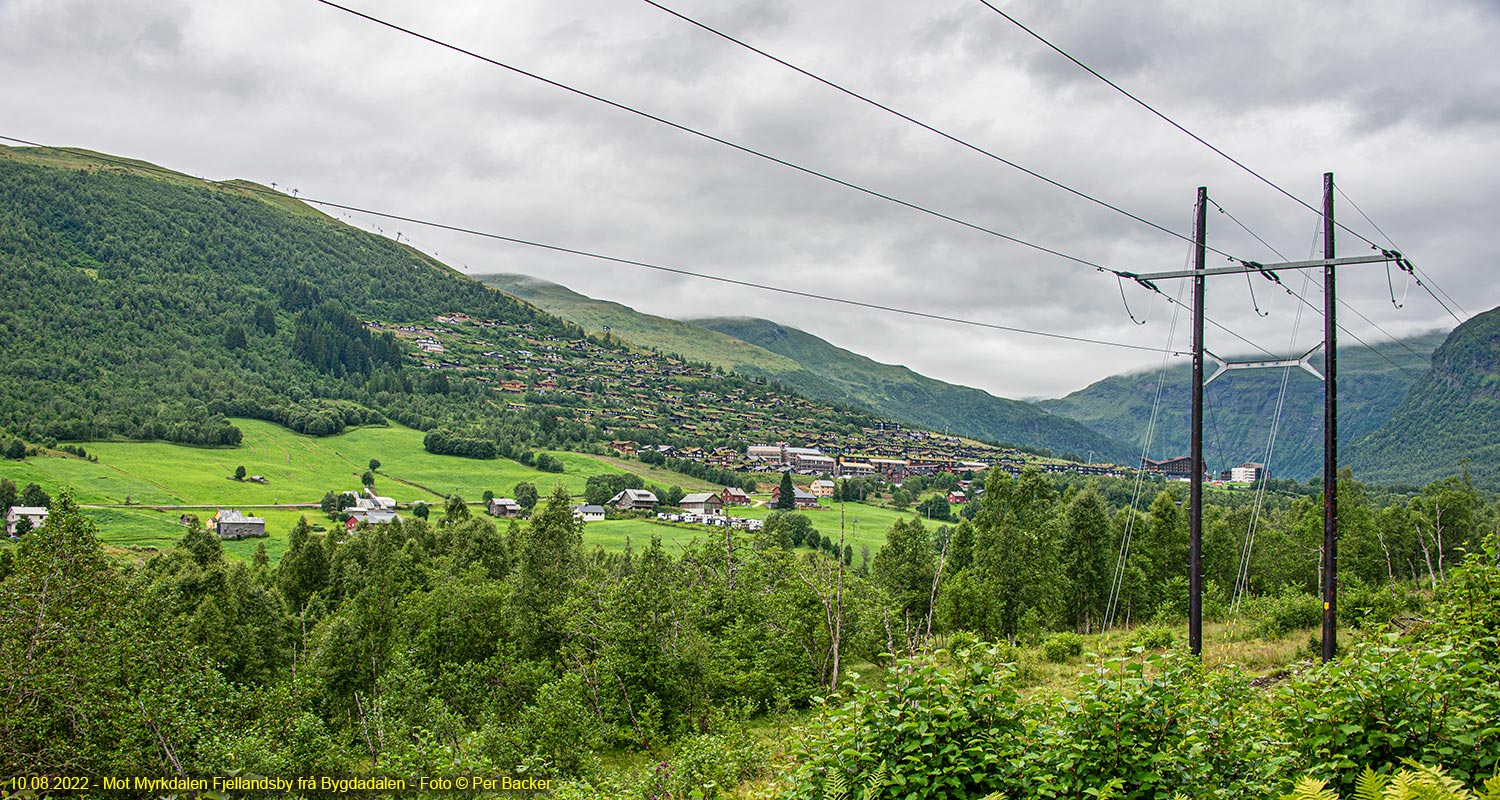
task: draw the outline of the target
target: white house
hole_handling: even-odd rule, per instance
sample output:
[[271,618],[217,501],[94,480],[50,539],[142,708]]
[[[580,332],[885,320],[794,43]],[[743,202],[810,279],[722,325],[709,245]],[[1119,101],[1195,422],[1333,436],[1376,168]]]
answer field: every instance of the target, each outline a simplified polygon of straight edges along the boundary
[[588,504],[573,507],[574,518],[584,523],[600,521],[604,521],[606,512],[602,506]]
[[16,526],[23,518],[30,521],[31,529],[35,529],[45,522],[49,512],[47,508],[43,507],[13,506],[9,510],[6,517],[6,532],[8,536],[16,537]]

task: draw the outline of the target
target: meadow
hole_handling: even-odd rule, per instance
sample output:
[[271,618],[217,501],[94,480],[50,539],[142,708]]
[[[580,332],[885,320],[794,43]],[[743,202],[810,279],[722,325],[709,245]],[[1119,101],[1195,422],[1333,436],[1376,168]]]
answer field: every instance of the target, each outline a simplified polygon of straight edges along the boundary
[[[477,502],[487,490],[506,497],[518,482],[533,482],[544,496],[560,484],[572,494],[581,494],[588,476],[619,471],[617,467],[584,454],[556,453],[566,467],[562,474],[541,472],[509,459],[481,460],[430,454],[422,448],[422,432],[400,426],[358,428],[336,436],[312,438],[264,421],[235,419],[244,435],[241,447],[207,448],[156,442],[80,442],[97,461],[59,455],[0,462],[0,475],[21,486],[35,482],[53,495],[68,488],[100,527],[102,538],[117,552],[168,547],[182,535],[181,514],[212,515],[215,508],[236,508],[267,520],[268,539],[224,543],[229,554],[248,558],[263,540],[273,561],[280,557],[289,531],[304,514],[315,525],[332,525],[315,507],[327,491],[355,490],[372,458],[380,461],[375,487],[404,505],[420,501],[431,504],[438,519],[445,494],[456,493]],[[262,475],[266,483],[233,480],[235,469],[244,466],[247,476]]]
[[[439,520],[446,494],[457,493],[474,503],[487,491],[508,497],[518,482],[533,482],[545,498],[557,484],[579,498],[589,476],[622,471],[640,475],[646,482],[693,491],[717,491],[722,487],[690,476],[623,458],[563,452],[553,454],[566,465],[563,473],[545,473],[507,459],[479,460],[426,453],[420,431],[400,426],[358,428],[333,437],[309,437],[261,420],[234,419],[243,434],[243,444],[233,448],[198,447],[158,442],[80,442],[97,461],[62,455],[0,461],[0,475],[22,486],[34,482],[53,494],[68,488],[100,527],[101,536],[115,555],[146,554],[171,546],[181,535],[183,513],[206,519],[218,508],[235,508],[266,519],[268,538],[224,542],[231,557],[249,558],[263,541],[273,564],[285,550],[287,534],[303,515],[315,526],[335,527],[315,506],[326,492],[356,489],[372,458],[380,461],[375,489],[405,505],[421,501],[430,504],[433,522]],[[674,552],[696,539],[718,538],[720,530],[703,526],[661,523],[650,519],[622,519],[588,524],[584,530],[585,545],[620,553],[628,543],[638,552],[656,534]],[[846,541],[856,550],[868,545],[872,553],[884,543],[885,530],[904,513],[852,502],[845,510]],[[840,530],[840,509],[834,504],[806,512],[817,531],[837,541]],[[731,516],[765,519],[772,511],[767,506],[730,509]],[[263,476],[265,483],[233,480],[234,470],[242,465],[248,476]]]

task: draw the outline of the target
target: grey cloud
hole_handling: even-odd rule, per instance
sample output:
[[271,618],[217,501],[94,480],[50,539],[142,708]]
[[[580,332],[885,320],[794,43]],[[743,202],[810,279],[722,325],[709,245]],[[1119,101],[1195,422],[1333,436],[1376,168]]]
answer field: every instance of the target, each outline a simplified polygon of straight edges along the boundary
[[[1128,284],[1125,298],[1150,325],[1132,325],[1112,277],[819,181],[307,3],[94,5],[0,0],[0,70],[30,79],[0,86],[10,132],[143,157],[194,173],[274,181],[331,199],[660,264],[1003,324],[1162,347],[1171,308]],[[1326,168],[1439,283],[1477,310],[1500,303],[1484,240],[1500,196],[1493,40],[1500,19],[1481,4],[1201,4],[1156,0],[1133,4],[1007,3],[1020,18],[1309,200]],[[360,8],[617,100],[1031,241],[1128,270],[1180,267],[1187,246],[834,93],[643,4],[451,3],[431,7],[372,0]],[[1061,180],[1186,234],[1197,185],[1291,258],[1309,248],[1314,217],[1147,115],[972,0],[932,3],[679,2],[669,5]],[[379,222],[472,272],[524,271],[657,314],[752,314],[792,324],[878,359],[1009,395],[1063,394],[1125,367],[1153,367],[1161,357],[893,316]],[[1287,348],[1296,304],[1264,286],[1256,298],[1273,316],[1256,318],[1243,284],[1215,283],[1210,308],[1214,318],[1266,347]],[[1361,272],[1342,281],[1349,301],[1393,333],[1444,324],[1445,312],[1419,294],[1393,310],[1382,273]],[[1263,261],[1275,256],[1217,212],[1208,227],[1214,246]],[[1401,58],[1402,50],[1440,39],[1448,46],[1423,58]],[[1375,238],[1350,207],[1340,217]],[[1359,335],[1379,335],[1351,316]]]

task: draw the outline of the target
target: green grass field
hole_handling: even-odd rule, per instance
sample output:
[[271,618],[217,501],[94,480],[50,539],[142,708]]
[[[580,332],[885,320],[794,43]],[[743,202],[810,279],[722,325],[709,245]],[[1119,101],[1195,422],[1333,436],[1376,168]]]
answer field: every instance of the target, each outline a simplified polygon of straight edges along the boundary
[[[74,485],[83,503],[134,503],[152,505],[189,504],[250,505],[317,503],[327,490],[356,489],[371,459],[381,461],[375,488],[405,504],[419,500],[431,502],[453,492],[477,500],[485,490],[507,495],[517,482],[531,481],[545,493],[560,482],[572,493],[581,492],[587,476],[614,470],[585,455],[560,454],[568,470],[563,475],[544,473],[509,460],[478,460],[431,454],[422,449],[422,432],[399,426],[359,428],[337,436],[318,438],[305,436],[263,421],[236,419],[245,439],[238,448],[200,448],[153,442],[101,442],[84,445],[100,462],[94,465],[75,459],[36,459],[39,468],[48,469],[52,483]],[[231,477],[238,466],[267,479],[267,484],[233,481]]]
[[[263,541],[273,562],[283,553],[290,528],[305,514],[313,525],[334,526],[315,508],[284,507],[318,502],[328,490],[356,489],[371,459],[381,461],[375,488],[404,505],[422,500],[433,507],[432,521],[438,521],[445,494],[455,492],[474,502],[487,490],[507,497],[518,482],[535,482],[544,498],[559,484],[578,497],[589,475],[626,471],[641,475],[647,482],[694,491],[716,491],[721,487],[695,478],[626,459],[557,452],[566,467],[563,474],[544,473],[505,459],[485,461],[426,453],[420,431],[399,426],[359,428],[337,436],[315,438],[257,420],[235,419],[245,438],[237,448],[201,448],[157,442],[108,442],[82,443],[98,462],[71,457],[36,457],[21,461],[0,460],[0,475],[21,486],[35,482],[54,495],[68,488],[100,527],[101,537],[115,555],[146,554],[170,547],[182,535],[181,515],[188,512],[206,520],[216,507],[235,508],[266,519],[268,538],[225,542],[226,553],[248,559]],[[719,529],[635,519],[590,523],[584,530],[585,547],[622,552],[628,539],[637,552],[657,534],[673,552],[695,539],[718,538]],[[845,508],[846,541],[858,552],[862,545],[878,551],[891,524],[909,514],[853,502]],[[806,512],[817,531],[837,541],[841,526],[837,504]],[[731,508],[733,516],[765,519],[771,508]],[[237,466],[267,479],[265,485],[231,479]],[[205,506],[178,509],[169,506]]]
[[[544,497],[559,483],[573,494],[581,494],[588,476],[619,471],[618,467],[585,454],[557,453],[566,467],[563,474],[545,473],[504,458],[486,461],[429,454],[422,448],[422,432],[400,426],[359,428],[337,436],[314,438],[262,421],[237,419],[245,440],[237,448],[201,448],[157,442],[106,442],[82,443],[97,462],[62,456],[0,461],[0,475],[22,486],[35,482],[53,495],[66,488],[85,506],[131,506],[127,508],[87,508],[87,513],[100,525],[102,538],[118,554],[170,547],[181,535],[180,514],[191,513],[207,519],[214,508],[171,509],[164,506],[202,506],[238,508],[267,520],[268,539],[225,542],[226,552],[247,559],[263,540],[273,561],[280,557],[288,532],[304,514],[314,524],[332,525],[314,508],[267,508],[272,505],[316,504],[328,490],[355,490],[372,457],[382,463],[376,479],[376,490],[405,504],[423,500],[440,511],[444,494],[456,492],[475,502],[488,490],[507,497],[519,481],[534,482]],[[268,479],[265,485],[231,479],[237,466]],[[698,485],[691,478],[663,471],[662,480],[676,476],[673,483]]]
[[[912,517],[914,512],[901,512],[886,508],[858,503],[848,503],[844,506],[841,520],[840,505],[825,498],[820,503],[820,508],[804,512],[817,531],[834,541],[838,541],[842,522],[846,543],[852,545],[857,555],[861,546],[869,546],[872,555],[884,544],[886,531],[898,520]],[[730,511],[731,516],[764,519],[775,511],[765,505],[751,508],[735,508]],[[937,523],[928,526],[930,531],[937,525],[953,523]]]

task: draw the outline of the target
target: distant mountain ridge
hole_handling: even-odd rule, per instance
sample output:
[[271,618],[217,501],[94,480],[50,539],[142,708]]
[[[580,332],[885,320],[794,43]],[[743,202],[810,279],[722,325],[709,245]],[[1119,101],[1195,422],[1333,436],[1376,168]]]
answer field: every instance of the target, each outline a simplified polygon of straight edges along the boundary
[[1381,426],[1358,443],[1348,459],[1361,477],[1381,482],[1419,484],[1468,471],[1478,486],[1500,487],[1500,307],[1474,316],[1453,331],[1433,355],[1429,370],[1411,386],[1401,403]]
[[1129,463],[1130,448],[1117,440],[1066,417],[1043,412],[1023,402],[995,396],[975,388],[951,384],[918,374],[905,366],[884,364],[835,346],[822,339],[795,328],[759,318],[697,318],[691,323],[749,342],[802,364],[806,370],[786,379],[807,394],[834,399],[840,394],[875,410],[934,430],[941,429],[1000,441],[1047,448],[1060,453]]
[[[1388,424],[1428,370],[1432,355],[1450,334],[1438,331],[1367,347],[1341,347],[1339,366],[1339,437],[1343,463],[1363,466],[1364,439]],[[1282,371],[1268,369],[1227,374],[1205,388],[1205,460],[1215,472],[1248,461],[1263,462],[1282,379]],[[1109,377],[1063,398],[1039,401],[1035,404],[1058,415],[1067,416],[1134,445],[1139,455],[1149,424],[1159,373],[1154,370]],[[1288,377],[1288,393],[1271,462],[1273,475],[1304,480],[1322,474],[1322,384],[1317,378],[1295,368]],[[1185,455],[1189,445],[1190,365],[1182,364],[1167,369],[1151,458]],[[1394,480],[1381,472],[1381,480]]]
[[653,347],[749,375],[779,382],[811,398],[866,410],[897,420],[963,436],[1050,450],[1056,453],[1129,463],[1132,448],[1073,420],[1048,413],[1019,401],[996,397],[978,389],[950,384],[926,377],[903,366],[883,364],[838,347],[801,330],[762,319],[723,318],[680,321],[642,313],[621,304],[591,298],[554,283],[521,274],[480,275],[481,280],[586,329],[598,332],[609,326],[611,334],[641,346]]

